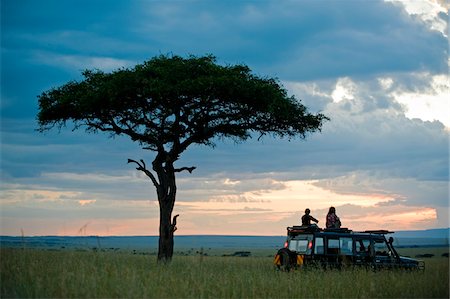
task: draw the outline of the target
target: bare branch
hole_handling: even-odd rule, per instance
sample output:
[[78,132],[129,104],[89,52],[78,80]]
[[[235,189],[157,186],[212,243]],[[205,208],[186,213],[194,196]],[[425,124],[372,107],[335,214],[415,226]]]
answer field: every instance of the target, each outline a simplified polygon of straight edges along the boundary
[[155,146],[156,147],[148,146],[147,147],[143,147],[144,151],[145,150],[157,151],[157,147]]
[[174,216],[172,221],[171,228],[172,233],[176,231],[177,229],[176,225],[177,223],[177,217],[180,215],[178,214]]
[[144,172],[152,181],[156,188],[157,187],[158,189],[159,185],[159,184],[154,175],[147,169],[146,170],[146,165],[144,161],[141,158],[141,163],[131,159],[128,159],[127,163],[134,163],[138,165],[138,166],[136,169]]
[[191,172],[197,168],[195,167],[184,167],[175,169],[174,168],[174,172],[181,172],[185,170],[186,170],[190,173],[193,173]]

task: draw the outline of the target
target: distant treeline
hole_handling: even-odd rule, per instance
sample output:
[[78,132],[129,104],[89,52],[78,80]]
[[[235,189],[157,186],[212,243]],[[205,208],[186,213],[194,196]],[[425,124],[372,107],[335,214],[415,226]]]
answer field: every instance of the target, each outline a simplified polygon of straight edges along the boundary
[[[6,236],[0,236],[0,246],[3,248],[18,248],[22,247],[31,248],[64,249],[89,248],[130,250],[137,249],[137,250],[158,248],[158,236],[114,236],[110,237],[92,236],[38,236],[34,237]],[[266,249],[276,249],[282,247],[286,238],[283,236],[217,236],[194,235],[190,236],[175,236],[175,248],[217,248],[221,249],[232,248],[238,248],[249,249],[253,248]],[[448,238],[395,238],[394,245],[399,248],[404,247],[425,247],[448,246]]]

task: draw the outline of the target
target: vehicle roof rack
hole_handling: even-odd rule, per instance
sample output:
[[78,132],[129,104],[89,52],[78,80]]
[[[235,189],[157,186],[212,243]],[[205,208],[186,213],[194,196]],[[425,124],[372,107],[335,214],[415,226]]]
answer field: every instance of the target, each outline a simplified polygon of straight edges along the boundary
[[[295,226],[287,227],[287,234],[291,236],[293,236],[297,235],[301,233],[322,232],[348,233],[352,233],[354,231],[348,228],[326,228],[322,229],[316,225],[315,224],[313,225],[309,225]],[[355,233],[362,233],[377,234],[382,235],[395,233],[393,231],[383,230],[366,230],[364,231],[355,231]]]
[[316,225],[310,225],[308,226],[297,226],[287,227],[287,231],[288,235],[294,235],[305,232],[314,232],[321,231],[321,229]]
[[363,233],[380,234],[389,234],[394,233],[393,231],[383,230],[364,230],[366,231],[360,231]]
[[348,228],[328,228],[324,229],[324,232],[335,232],[348,233],[352,232],[352,230]]

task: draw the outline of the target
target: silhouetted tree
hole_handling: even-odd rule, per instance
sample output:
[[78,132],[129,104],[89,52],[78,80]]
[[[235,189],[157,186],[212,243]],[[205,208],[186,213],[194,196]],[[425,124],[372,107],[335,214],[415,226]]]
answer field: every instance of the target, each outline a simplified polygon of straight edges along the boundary
[[245,65],[218,65],[214,56],[206,56],[202,57],[190,56],[186,58],[165,55],[155,57],[130,69],[121,69],[108,73],[97,70],[85,70],[81,81],[71,81],[61,86],[42,93],[39,98],[38,124],[41,132],[54,128],[60,129],[68,124],[73,125],[74,129],[83,128],[90,133],[101,131],[116,135],[127,135],[147,150],[155,152],[155,156],[150,169],[143,160],[138,161],[129,159],[127,163],[133,163],[150,178],[156,188],[160,209],[159,243],[158,260],[170,260],[173,254],[173,237],[176,226],[176,216],[171,219],[176,197],[176,172],[187,171],[192,172],[196,167],[185,167],[177,168],[174,164],[188,147],[193,144],[213,145],[215,137],[230,137],[238,141],[246,140],[254,134],[293,138],[297,136],[304,139],[307,133],[320,130],[323,121],[327,119],[323,114],[310,114],[306,107],[293,97],[288,97],[286,90],[281,87],[275,79],[258,77]]

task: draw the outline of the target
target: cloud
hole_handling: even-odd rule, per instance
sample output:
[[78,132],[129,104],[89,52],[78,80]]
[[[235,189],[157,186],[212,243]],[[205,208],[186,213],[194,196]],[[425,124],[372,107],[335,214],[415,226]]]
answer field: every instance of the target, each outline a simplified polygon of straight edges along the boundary
[[36,63],[50,65],[56,67],[63,67],[69,69],[75,69],[79,71],[87,69],[96,69],[104,71],[110,71],[130,66],[134,66],[135,62],[127,60],[110,57],[87,56],[81,55],[70,55],[51,53],[43,52],[39,52],[34,54],[32,60]]
[[96,200],[79,200],[78,202],[81,206],[88,205],[92,204],[96,202]]
[[209,201],[218,202],[224,202],[231,203],[244,202],[248,203],[252,202],[257,203],[263,202],[262,201],[251,196],[243,195],[224,195],[214,196],[213,194],[209,200]]
[[[330,82],[317,83],[313,85],[306,83],[288,83],[289,89],[300,98],[306,99],[306,104],[317,102],[322,104],[321,110],[330,117],[331,121],[325,124],[322,133],[312,137],[308,142],[308,147],[315,149],[315,153],[323,154],[322,161],[328,165],[339,165],[339,161],[345,161],[347,169],[353,165],[355,170],[368,170],[384,172],[391,176],[404,176],[408,174],[421,179],[432,180],[448,180],[448,132],[441,123],[410,119],[405,116],[406,107],[398,103],[397,98],[398,91],[403,89],[405,85],[382,80],[356,81],[346,78]],[[306,161],[315,161],[314,165],[320,165],[320,157],[305,156]],[[336,91],[341,91],[343,96],[337,101],[332,97],[336,95]],[[433,97],[433,90],[426,89],[420,92]],[[437,91],[439,99],[445,93]],[[389,85],[389,92],[383,87]],[[448,88],[440,85],[442,89]]]
[[350,76],[355,77],[375,73],[423,70],[441,73],[446,72],[445,63],[447,59],[447,41],[441,33],[431,31],[421,22],[410,17],[401,7],[380,1],[365,3],[353,2],[320,4],[314,1],[277,2],[273,1],[255,4],[246,2],[236,2],[225,7],[218,2],[173,3],[149,2],[142,10],[146,16],[140,20],[141,35],[150,37],[147,42],[161,52],[188,53],[198,54],[211,53],[218,55],[221,60],[229,63],[246,62],[259,73],[277,76],[286,80],[315,80],[327,78]]
[[421,73],[416,75],[419,79],[417,81],[427,82],[429,85],[414,90],[410,90],[403,88],[399,88],[391,92],[396,101],[405,106],[405,116],[411,119],[416,118],[426,121],[439,121],[442,123],[450,130],[450,103],[448,100],[448,96],[450,93],[450,82],[447,75],[437,75],[433,76]]
[[[24,107],[36,106],[35,96],[47,88],[78,78],[81,69],[96,68],[108,71],[119,67],[130,66],[161,53],[188,54],[203,55],[207,53],[214,53],[222,63],[247,63],[257,74],[275,76],[286,81],[311,81],[346,77],[361,78],[375,74],[427,71],[432,74],[447,74],[448,40],[438,32],[429,30],[426,24],[412,17],[400,6],[380,1],[335,3],[320,4],[314,1],[300,1],[288,2],[266,1],[258,4],[238,1],[225,5],[218,1],[206,2],[138,2],[133,5],[117,3],[104,6],[101,1],[91,1],[89,13],[75,2],[69,1],[63,4],[52,1],[45,9],[34,3],[27,3],[29,11],[25,12],[18,4],[12,2],[5,6],[2,12],[2,72],[7,73],[2,79],[5,87],[2,96],[22,103],[22,109],[1,109],[8,114],[34,117],[36,110]],[[22,89],[19,84],[26,72],[30,88]],[[113,23],[114,34],[110,29]]]
[[435,30],[447,37],[447,32],[448,12],[449,6],[447,2],[442,0],[432,1],[396,0],[385,0],[391,2],[396,5],[402,6],[411,16],[416,16],[422,20],[431,30]]
[[[354,2],[348,2],[348,7],[339,2],[339,8],[330,5],[323,12],[318,14],[318,23],[300,24],[294,21],[292,27],[287,31],[296,43],[287,48],[292,50],[285,53],[290,64],[281,65],[277,64],[273,65],[280,77],[290,80],[313,80],[336,77],[360,77],[370,74],[399,71],[412,71],[430,67],[433,72],[446,72],[445,64],[447,55],[445,38],[437,33],[432,35],[418,23],[416,23],[400,10],[393,9],[384,3],[372,1],[367,5],[362,3],[356,6]],[[429,43],[417,44],[418,39],[426,39]],[[298,32],[298,28],[307,28],[306,37],[303,31]],[[433,59],[424,58],[428,55],[433,55]],[[301,8],[305,8],[302,2]]]
[[375,173],[353,172],[341,177],[320,180],[315,182],[314,185],[339,194],[357,194],[366,195],[377,194],[396,199],[390,201],[377,203],[380,205],[391,205],[395,203],[400,203],[405,206],[410,206],[419,205],[423,203],[439,208],[445,208],[448,204],[449,193],[448,190],[448,182],[442,181],[423,181],[412,178],[402,178],[386,177]]
[[158,208],[154,189],[147,177],[126,163],[128,158],[152,160],[154,155],[125,138],[108,139],[106,135],[64,130],[43,135],[36,132],[37,95],[50,88],[80,78],[80,69],[97,68],[106,71],[129,66],[159,54],[215,54],[221,64],[246,63],[259,75],[276,77],[313,112],[322,112],[331,118],[320,133],[308,136],[307,140],[254,139],[241,144],[219,140],[215,149],[192,145],[177,163],[177,167],[197,165],[194,174],[179,174],[176,212],[183,216],[179,233],[225,233],[229,232],[281,234],[287,226],[299,221],[300,214],[308,205],[322,220],[329,205],[335,204],[348,224],[373,228],[383,221],[394,227],[421,228],[448,225],[448,122],[448,42],[445,29],[448,25],[448,10],[427,1],[415,2],[353,1],[321,3],[316,1],[204,1],[172,2],[162,1],[112,2],[105,6],[103,1],[91,1],[88,11],[76,1],[26,2],[27,10],[17,1],[2,2],[2,74],[1,133],[2,229],[13,231],[23,226],[26,231],[45,232],[40,223],[53,227],[52,232],[77,232],[84,224],[89,223],[87,231],[130,234],[137,232],[158,234]]

